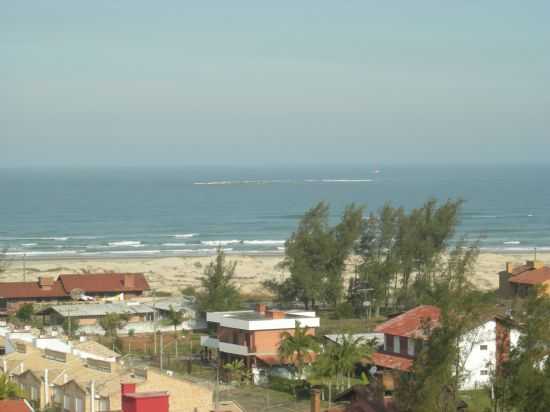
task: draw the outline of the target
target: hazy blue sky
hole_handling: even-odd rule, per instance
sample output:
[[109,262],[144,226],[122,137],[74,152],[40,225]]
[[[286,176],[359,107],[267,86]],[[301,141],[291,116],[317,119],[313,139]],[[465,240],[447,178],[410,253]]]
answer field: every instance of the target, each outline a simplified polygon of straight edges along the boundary
[[227,164],[286,163],[392,163],[510,161],[547,161],[550,150],[550,4],[546,1],[304,1],[219,1],[215,2],[155,1],[18,1],[0,0],[0,163],[6,166],[36,164],[137,165],[222,163]]

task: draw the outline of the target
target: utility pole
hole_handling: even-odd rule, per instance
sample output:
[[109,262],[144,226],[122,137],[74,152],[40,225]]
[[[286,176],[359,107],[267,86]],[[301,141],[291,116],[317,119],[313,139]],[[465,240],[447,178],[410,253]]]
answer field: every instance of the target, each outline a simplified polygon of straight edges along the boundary
[[26,253],[23,253],[23,282],[26,282]]
[[156,292],[154,288],[153,290],[153,311],[154,309],[153,315],[154,343],[154,353],[156,356],[157,352],[157,319],[156,300]]
[[163,336],[161,331],[160,336],[160,367],[161,373],[163,370]]

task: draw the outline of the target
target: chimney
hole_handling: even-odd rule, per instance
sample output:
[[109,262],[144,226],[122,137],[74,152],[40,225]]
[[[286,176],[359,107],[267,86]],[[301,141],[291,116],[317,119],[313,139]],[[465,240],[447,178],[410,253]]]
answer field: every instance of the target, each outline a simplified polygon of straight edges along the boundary
[[542,261],[538,260],[528,260],[526,263],[526,264],[530,270],[535,270],[540,269],[544,267],[544,263]]
[[284,311],[276,310],[269,310],[266,312],[266,316],[270,319],[281,319],[285,318],[286,314]]
[[135,393],[136,385],[137,384],[127,383],[122,383],[121,386],[121,394],[124,395],[130,393]]
[[256,306],[256,312],[260,314],[265,315],[267,310],[267,305],[265,304],[257,303]]
[[169,412],[169,397],[168,393],[164,391],[135,393],[135,384],[121,384],[121,396],[122,412],[146,412],[150,411],[161,412]]
[[318,389],[312,389],[311,392],[311,407],[310,411],[313,412],[320,412],[321,406],[321,391]]
[[510,330],[509,326],[504,323],[500,318],[495,319],[496,331],[496,367],[497,373],[500,371],[501,365],[509,359],[510,349]]
[[42,289],[49,290],[51,289],[54,282],[54,279],[50,277],[39,277],[38,280],[39,288]]
[[506,273],[512,274],[513,270],[513,263],[511,262],[506,262],[505,265],[505,272],[508,272]]
[[126,288],[130,289],[135,287],[135,279],[134,275],[130,274],[124,274],[123,284],[125,288]]

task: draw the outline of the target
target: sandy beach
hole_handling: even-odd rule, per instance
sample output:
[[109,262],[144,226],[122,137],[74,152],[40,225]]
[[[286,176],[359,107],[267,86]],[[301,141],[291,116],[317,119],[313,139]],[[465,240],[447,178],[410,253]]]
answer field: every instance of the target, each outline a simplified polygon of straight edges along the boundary
[[[28,281],[43,276],[56,276],[61,273],[68,273],[127,272],[144,272],[152,288],[159,291],[175,293],[187,286],[198,286],[205,267],[214,257],[206,257],[129,258],[81,260],[77,259],[34,260],[26,262],[26,277]],[[282,256],[261,256],[231,255],[226,258],[231,261],[237,261],[235,281],[244,293],[261,294],[266,293],[260,282],[268,279],[283,279],[288,274],[277,265],[282,261]],[[528,259],[533,259],[533,254],[508,254],[484,253],[479,256],[474,282],[482,289],[496,288],[498,284],[498,274],[508,260],[518,264]],[[23,281],[23,265],[21,261],[13,260],[4,273],[0,277],[0,281]],[[550,253],[540,253],[537,259],[550,263]],[[348,266],[348,276],[353,274],[354,265],[352,261]]]

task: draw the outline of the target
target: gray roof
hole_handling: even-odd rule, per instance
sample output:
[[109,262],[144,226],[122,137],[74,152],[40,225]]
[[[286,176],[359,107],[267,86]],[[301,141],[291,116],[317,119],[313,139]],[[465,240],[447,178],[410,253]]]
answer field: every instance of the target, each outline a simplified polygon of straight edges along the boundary
[[175,297],[171,298],[166,298],[160,299],[155,302],[148,302],[148,305],[152,306],[159,310],[165,311],[169,311],[171,305],[174,310],[179,312],[182,311],[187,311],[187,312],[195,310],[195,305],[193,301],[185,297]]
[[64,317],[92,317],[103,316],[109,313],[126,314],[143,314],[154,313],[154,309],[150,306],[145,304],[109,303],[82,303],[84,304],[64,305],[54,305],[38,313],[43,315],[44,313],[52,310]]

